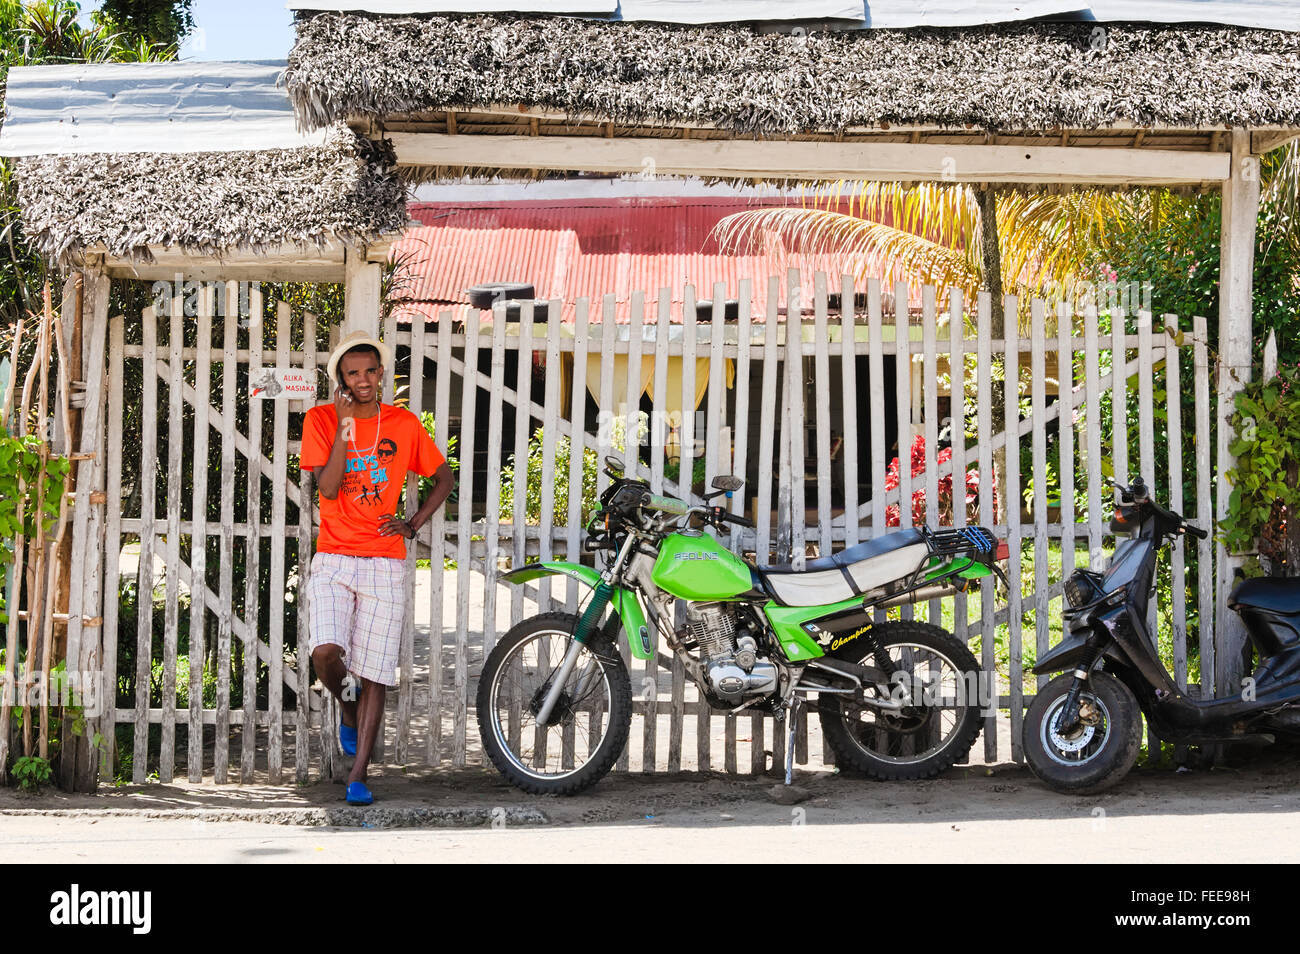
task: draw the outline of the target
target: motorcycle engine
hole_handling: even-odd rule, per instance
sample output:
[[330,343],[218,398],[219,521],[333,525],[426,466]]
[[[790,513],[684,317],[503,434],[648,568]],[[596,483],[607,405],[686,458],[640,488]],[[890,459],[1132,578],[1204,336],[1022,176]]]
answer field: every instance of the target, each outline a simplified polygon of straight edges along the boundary
[[777,690],[778,683],[778,667],[759,654],[758,642],[747,623],[739,620],[733,603],[687,603],[688,634],[698,645],[706,676],[713,692],[723,700],[737,702],[752,695],[766,695]]

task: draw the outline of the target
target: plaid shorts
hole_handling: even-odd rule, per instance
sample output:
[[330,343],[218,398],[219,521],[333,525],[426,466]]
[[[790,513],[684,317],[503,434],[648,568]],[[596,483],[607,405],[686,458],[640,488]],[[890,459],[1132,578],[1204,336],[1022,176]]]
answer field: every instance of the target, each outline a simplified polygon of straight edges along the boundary
[[406,564],[403,560],[381,557],[353,557],[341,554],[318,552],[312,559],[307,588],[309,615],[309,643],[312,650],[325,643],[342,647],[348,670],[355,675],[387,686],[395,686],[405,619]]

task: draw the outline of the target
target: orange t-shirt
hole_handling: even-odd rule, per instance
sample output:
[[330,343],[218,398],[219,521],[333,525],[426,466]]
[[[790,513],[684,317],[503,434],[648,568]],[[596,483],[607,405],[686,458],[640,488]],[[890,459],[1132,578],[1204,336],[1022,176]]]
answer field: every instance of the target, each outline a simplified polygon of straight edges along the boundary
[[[405,538],[399,534],[384,536],[377,532],[383,517],[395,513],[408,470],[429,477],[446,461],[416,415],[403,408],[382,404],[378,416],[355,420],[354,438],[348,442],[344,474],[335,500],[320,497],[321,523],[317,551],[364,557],[405,558]],[[333,403],[312,407],[305,416],[300,463],[304,470],[327,464],[339,421]]]

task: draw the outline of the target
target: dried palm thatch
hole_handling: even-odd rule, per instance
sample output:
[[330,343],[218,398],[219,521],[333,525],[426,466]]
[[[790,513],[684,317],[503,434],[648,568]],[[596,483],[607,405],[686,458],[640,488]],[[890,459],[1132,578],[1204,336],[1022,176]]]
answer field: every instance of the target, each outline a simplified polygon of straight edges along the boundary
[[16,160],[19,197],[27,238],[40,253],[62,263],[78,257],[87,247],[104,246],[110,255],[150,260],[149,245],[158,244],[215,257],[238,251],[261,253],[280,245],[322,246],[331,238],[368,241],[385,232],[399,231],[406,225],[405,184],[389,167],[384,150],[341,127],[330,131],[323,146],[236,152],[49,155]]
[[387,16],[323,13],[301,16],[285,82],[301,119],[317,126],[354,116],[375,116],[515,104],[628,123],[711,126],[739,133],[780,135],[812,130],[832,132],[884,123],[984,128],[991,131],[1101,128],[1124,120],[1143,127],[1300,126],[1300,34],[1219,26],[1039,23],[955,29],[871,30],[788,34],[761,32],[748,25],[688,26],[527,16]]

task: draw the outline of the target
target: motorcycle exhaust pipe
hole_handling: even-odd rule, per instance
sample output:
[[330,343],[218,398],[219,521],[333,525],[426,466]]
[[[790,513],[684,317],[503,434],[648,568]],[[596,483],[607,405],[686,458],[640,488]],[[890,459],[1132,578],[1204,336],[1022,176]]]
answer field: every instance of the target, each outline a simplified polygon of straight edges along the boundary
[[947,597],[959,592],[959,588],[951,584],[932,584],[889,598],[884,601],[872,604],[872,608],[886,608],[925,601],[930,599]]

